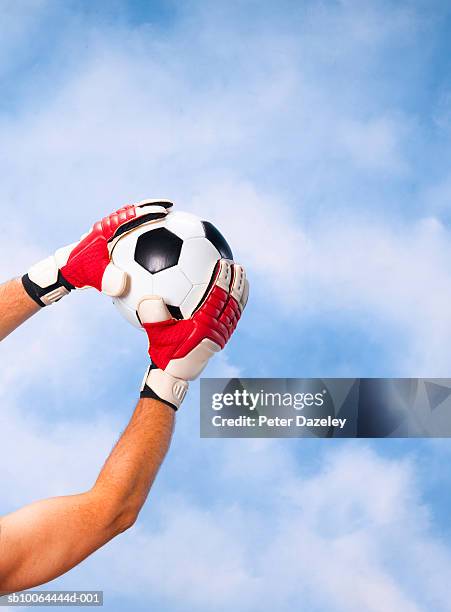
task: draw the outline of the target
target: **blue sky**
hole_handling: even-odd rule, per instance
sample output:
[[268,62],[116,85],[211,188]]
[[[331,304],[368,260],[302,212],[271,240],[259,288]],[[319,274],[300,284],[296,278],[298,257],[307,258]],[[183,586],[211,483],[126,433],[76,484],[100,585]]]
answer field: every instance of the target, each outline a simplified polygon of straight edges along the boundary
[[[445,2],[338,1],[334,2],[59,2],[48,0],[0,1],[0,192],[3,219],[0,270],[3,279],[20,274],[33,262],[78,237],[97,218],[126,202],[148,197],[172,197],[179,209],[197,213],[218,224],[247,268],[252,282],[251,300],[235,339],[208,371],[209,375],[286,376],[449,376],[451,333],[450,146],[451,142],[450,9]],[[137,526],[56,583],[55,588],[104,588],[107,609],[210,610],[293,610],[301,605],[312,611],[394,610],[403,612],[451,609],[446,588],[451,562],[449,444],[445,441],[200,440],[198,432],[198,392],[196,383],[180,413],[173,447]],[[1,444],[2,477],[0,514],[37,498],[78,491],[91,485],[105,457],[129,417],[147,361],[145,337],[121,320],[108,299],[84,291],[41,313],[0,346]]]

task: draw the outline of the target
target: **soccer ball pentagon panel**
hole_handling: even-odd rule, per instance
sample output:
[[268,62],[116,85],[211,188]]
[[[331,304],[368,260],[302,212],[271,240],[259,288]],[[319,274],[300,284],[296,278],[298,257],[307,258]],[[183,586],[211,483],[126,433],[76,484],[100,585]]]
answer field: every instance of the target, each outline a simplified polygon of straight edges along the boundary
[[215,226],[191,214],[177,211],[168,213],[164,219],[142,225],[121,237],[112,250],[111,257],[113,263],[129,274],[127,292],[119,298],[114,298],[113,302],[123,316],[136,327],[141,327],[137,315],[138,304],[145,296],[158,295],[164,299],[172,316],[178,319],[189,318],[200,303],[210,282],[215,265],[220,258],[233,259],[232,252],[224,237]]

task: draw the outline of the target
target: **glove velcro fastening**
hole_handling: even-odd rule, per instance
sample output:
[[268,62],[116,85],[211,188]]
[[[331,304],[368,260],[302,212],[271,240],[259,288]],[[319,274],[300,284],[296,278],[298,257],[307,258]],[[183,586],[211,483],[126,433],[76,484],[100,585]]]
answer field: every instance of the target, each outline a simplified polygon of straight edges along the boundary
[[22,278],[22,283],[24,288],[27,293],[39,306],[44,307],[59,301],[63,297],[68,294],[75,288],[72,284],[65,280],[61,272],[58,272],[57,281],[45,287],[43,287],[30,279],[29,274],[25,274]]
[[166,404],[175,410],[179,408],[186,395],[188,388],[188,382],[172,376],[166,372],[157,368],[152,364],[146,371],[141,388],[140,398],[149,398],[158,400]]
[[165,217],[167,213],[165,212],[150,212],[138,217],[133,219],[122,225],[117,229],[112,237],[108,239],[108,242],[114,241],[119,237],[128,232],[139,227],[144,224],[157,220],[161,219]]

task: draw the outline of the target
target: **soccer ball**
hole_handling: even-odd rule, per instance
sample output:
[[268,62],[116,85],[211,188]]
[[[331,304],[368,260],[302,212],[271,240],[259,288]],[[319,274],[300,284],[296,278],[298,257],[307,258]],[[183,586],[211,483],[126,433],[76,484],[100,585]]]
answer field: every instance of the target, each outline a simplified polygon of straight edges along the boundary
[[123,316],[136,327],[142,329],[137,314],[138,303],[148,295],[157,295],[163,298],[173,318],[182,319],[189,318],[202,300],[211,279],[216,263],[220,258],[233,259],[232,252],[225,239],[215,226],[191,214],[177,211],[168,213],[165,218],[142,225],[120,238],[113,248],[111,255],[112,262],[129,275],[126,292],[120,298],[114,298],[113,302]]

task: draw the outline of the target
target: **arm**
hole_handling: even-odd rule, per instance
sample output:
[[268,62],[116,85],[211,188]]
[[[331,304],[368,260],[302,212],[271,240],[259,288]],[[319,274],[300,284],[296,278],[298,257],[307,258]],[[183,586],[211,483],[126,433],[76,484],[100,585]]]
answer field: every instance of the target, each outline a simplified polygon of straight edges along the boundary
[[[105,465],[94,487],[85,493],[37,502],[0,519],[0,591],[23,589],[52,579],[65,572],[133,523],[146,497],[168,447],[173,425],[173,411],[161,402],[143,399],[139,403],[130,423]],[[111,264],[109,254],[113,243],[119,236],[143,223],[148,223],[164,217],[172,205],[168,200],[146,200],[134,205],[126,206],[98,222],[78,242],[58,250],[55,254],[37,263],[19,280],[13,280],[0,287],[0,341],[40,309],[56,302],[76,288],[93,287],[111,296],[120,295],[126,286],[126,274]]]
[[121,532],[133,525],[146,498],[169,447],[174,425],[174,410],[159,401],[141,398],[126,429],[108,458],[93,488],[81,494],[44,500],[25,507],[0,519],[0,592],[6,593],[25,589],[50,581],[69,570]]
[[[213,354],[224,347],[234,330],[247,301],[248,285],[242,267],[222,259],[215,271],[210,290],[203,303],[189,320],[177,321],[172,318],[162,299],[157,296],[147,296],[139,306],[140,319],[149,337],[149,353],[153,362],[146,375],[141,391],[141,399],[126,430],[109,457],[93,488],[81,494],[41,501],[21,509],[0,519],[0,593],[21,590],[53,579],[70,569],[118,534],[132,525],[136,519],[169,446],[174,420],[174,412],[180,405],[187,391],[188,381],[197,377]],[[29,307],[20,306],[12,322],[7,312],[11,294],[0,312],[0,319],[5,317],[4,336],[38,309],[55,302],[75,288],[92,286],[110,295],[120,295],[126,285],[126,275],[109,262],[109,249],[118,236],[141,223],[146,223],[166,216],[171,203],[147,201],[120,210],[99,222],[79,243],[59,250],[52,256],[32,267],[22,280],[23,287],[36,306],[29,303],[17,286],[14,290]]]
[[0,286],[0,341],[2,340],[40,309],[34,300],[31,299],[24,289],[21,281],[17,279],[8,282]]
[[184,399],[189,381],[198,376],[211,356],[224,347],[234,330],[247,301],[248,284],[242,267],[222,259],[215,270],[211,289],[204,302],[189,320],[177,321],[172,318],[162,299],[156,296],[145,298],[139,306],[140,318],[149,338],[149,352],[153,362],[146,375],[141,392],[141,398],[129,424],[104,466],[93,488],[82,494],[41,501],[21,509],[0,519],[0,592],[10,592],[27,588],[51,580],[72,568],[115,536],[133,524],[145,500],[169,446],[173,428],[175,411]]

